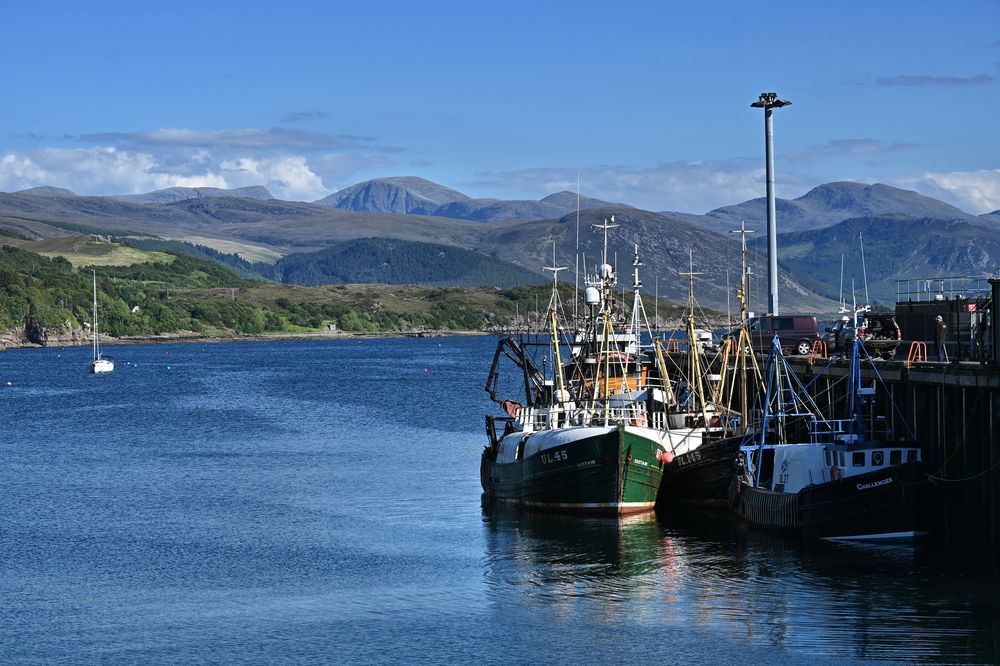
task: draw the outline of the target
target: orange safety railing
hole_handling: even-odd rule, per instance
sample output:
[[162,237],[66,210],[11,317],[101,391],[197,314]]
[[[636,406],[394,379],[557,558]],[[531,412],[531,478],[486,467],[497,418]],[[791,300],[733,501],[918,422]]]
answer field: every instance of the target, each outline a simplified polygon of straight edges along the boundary
[[671,338],[666,341],[665,351],[669,353],[670,352],[680,352],[680,344],[678,339],[674,338]]
[[927,362],[927,346],[925,342],[921,341],[913,341],[910,346],[907,357],[906,366],[909,367],[912,362]]
[[809,360],[810,365],[814,364],[817,358],[828,359],[827,343],[823,340],[815,340],[812,345],[812,349]]

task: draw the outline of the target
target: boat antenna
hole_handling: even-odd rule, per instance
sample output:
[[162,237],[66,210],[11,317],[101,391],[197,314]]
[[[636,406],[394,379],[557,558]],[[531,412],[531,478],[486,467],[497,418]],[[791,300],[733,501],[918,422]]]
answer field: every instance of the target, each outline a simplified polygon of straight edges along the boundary
[[844,268],[844,255],[842,252],[841,261],[840,288],[839,303],[839,311],[842,313],[846,312],[846,303],[844,299],[843,290]]
[[859,242],[860,244],[864,283],[865,289],[865,305],[870,305],[871,303],[868,291],[868,285],[864,252],[863,239],[861,232],[859,232]]
[[730,289],[730,271],[727,267],[726,274],[726,284],[727,306],[727,328],[731,328],[732,324],[731,312]]
[[857,329],[857,302],[855,281],[852,277],[851,284],[852,306],[854,313],[853,322],[854,320],[855,332]]
[[656,333],[658,333],[659,320],[658,317],[658,303],[659,299],[658,294],[658,276],[655,276],[654,309],[654,338]]

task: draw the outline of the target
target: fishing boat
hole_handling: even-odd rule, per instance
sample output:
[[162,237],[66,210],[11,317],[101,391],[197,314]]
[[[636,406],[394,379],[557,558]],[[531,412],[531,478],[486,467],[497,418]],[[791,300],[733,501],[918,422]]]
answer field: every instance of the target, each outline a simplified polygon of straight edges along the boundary
[[[884,418],[874,417],[876,387],[862,381],[861,360],[870,358],[858,338],[853,345],[844,419],[826,420],[786,362],[776,338],[768,359],[766,392],[759,426],[739,449],[738,478],[733,482],[731,500],[734,511],[753,525],[799,530],[804,536],[841,540],[910,540],[921,534],[915,530],[915,487],[924,480],[920,450],[912,440],[896,440]],[[873,383],[878,383],[877,369],[872,363]]]
[[[557,271],[563,270],[553,264],[553,290],[547,317],[547,339],[539,343],[551,357],[551,374],[531,358],[531,341],[504,335],[499,341],[485,388],[504,416],[486,415],[487,444],[481,457],[481,481],[486,499],[523,507],[618,514],[648,511],[654,507],[664,467],[677,452],[701,443],[694,428],[671,428],[669,420],[675,404],[661,350],[642,346],[640,322],[646,317],[641,303],[638,248],[634,262],[632,315],[626,323],[614,304],[615,270],[607,261],[607,231],[615,226],[613,217],[597,227],[604,230],[604,259],[595,276],[586,279],[584,323],[568,330],[560,324],[561,305],[557,286]],[[502,383],[500,362],[513,363],[515,379]],[[503,397],[516,389],[522,401]]]
[[[701,445],[681,452],[665,467],[658,503],[662,505],[675,504],[708,508],[729,509],[731,485],[737,474],[737,462],[749,423],[749,407],[748,392],[756,385],[763,394],[760,369],[752,352],[748,328],[747,285],[749,277],[747,258],[746,234],[750,233],[743,223],[740,230],[731,233],[740,233],[742,237],[742,276],[736,290],[741,326],[723,340],[717,360],[720,372],[709,397],[709,403],[715,411],[715,426],[706,430]],[[689,337],[693,337],[694,308],[692,304],[689,316]],[[693,303],[693,284],[689,289],[689,303]],[[700,376],[700,372],[692,371],[688,375]],[[691,365],[698,360],[695,356]]]
[[112,358],[103,355],[100,349],[97,304],[96,275],[96,271],[93,271],[93,319],[92,323],[93,347],[93,358],[91,364],[91,372],[96,374],[109,373],[114,370],[114,362]]

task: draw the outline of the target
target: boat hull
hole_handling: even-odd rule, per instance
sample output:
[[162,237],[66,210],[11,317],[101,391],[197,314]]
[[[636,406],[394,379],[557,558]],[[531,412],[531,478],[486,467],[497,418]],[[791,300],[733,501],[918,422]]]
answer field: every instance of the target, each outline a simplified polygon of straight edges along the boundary
[[114,365],[113,361],[107,358],[101,358],[93,361],[91,365],[91,372],[95,374],[99,374],[112,372],[114,369]]
[[743,482],[733,482],[732,503],[734,511],[754,525],[798,530],[806,537],[851,540],[907,540],[919,535],[915,530],[915,488],[924,478],[920,463],[914,462],[806,487],[796,493],[785,493],[752,487]]
[[657,504],[676,504],[723,508],[728,508],[730,489],[737,472],[737,461],[740,447],[744,442],[743,436],[720,439],[703,443],[697,448],[677,456],[664,467],[662,482]]
[[[662,464],[658,458],[662,448],[654,430],[619,425],[601,429],[587,428],[568,428],[558,432],[561,442],[517,461],[506,463],[497,462],[491,449],[484,450],[481,467],[481,481],[485,493],[490,500],[531,508],[611,514],[634,513],[653,510],[662,475]],[[523,436],[527,438],[550,435],[541,432]],[[526,441],[526,450],[531,450],[530,443]]]

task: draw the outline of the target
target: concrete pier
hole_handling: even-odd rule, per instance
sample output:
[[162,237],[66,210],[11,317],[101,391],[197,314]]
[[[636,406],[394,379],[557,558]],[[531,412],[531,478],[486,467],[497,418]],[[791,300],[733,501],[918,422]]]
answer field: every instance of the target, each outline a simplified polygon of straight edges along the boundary
[[[937,546],[966,555],[971,549],[994,560],[1000,560],[1000,414],[1000,366],[994,364],[929,362],[908,364],[904,361],[887,361],[862,370],[864,380],[875,379],[876,370],[889,391],[878,393],[874,412],[885,416],[888,427],[901,437],[907,436],[907,428],[921,449],[928,480],[917,490],[919,498],[918,526],[929,532]],[[822,408],[836,409],[843,404],[849,366],[846,360],[817,359],[812,365],[806,358],[792,358],[790,364]]]

